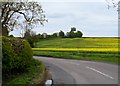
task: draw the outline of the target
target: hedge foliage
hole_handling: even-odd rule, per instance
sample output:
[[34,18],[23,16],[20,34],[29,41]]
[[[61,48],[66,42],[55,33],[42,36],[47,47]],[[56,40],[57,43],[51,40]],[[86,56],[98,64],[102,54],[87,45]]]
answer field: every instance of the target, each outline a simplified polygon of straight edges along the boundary
[[15,38],[11,38],[3,37],[2,40],[2,68],[3,78],[8,76],[9,77],[10,75],[14,75],[20,73],[25,72],[30,65],[31,65],[32,55],[33,55],[32,52],[31,48],[29,44],[26,40]]

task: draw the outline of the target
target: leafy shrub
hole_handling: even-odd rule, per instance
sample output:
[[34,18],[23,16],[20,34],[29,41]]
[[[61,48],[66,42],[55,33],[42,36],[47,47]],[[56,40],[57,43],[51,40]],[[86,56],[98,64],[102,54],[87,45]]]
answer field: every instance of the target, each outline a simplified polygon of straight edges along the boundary
[[34,45],[35,40],[34,39],[36,38],[32,37],[29,37],[25,38],[33,49]]
[[27,68],[31,65],[32,57],[32,51],[30,46],[28,42],[25,40],[15,38],[11,38],[3,37],[2,40],[2,53],[3,51],[2,58],[2,64],[3,78],[4,80],[4,76],[6,79],[6,77],[14,74],[21,73],[25,71],[26,71]]

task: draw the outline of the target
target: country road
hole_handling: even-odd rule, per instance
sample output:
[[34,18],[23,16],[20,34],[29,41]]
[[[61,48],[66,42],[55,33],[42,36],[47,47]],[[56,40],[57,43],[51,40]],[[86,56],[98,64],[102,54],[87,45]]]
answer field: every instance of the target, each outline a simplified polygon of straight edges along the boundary
[[75,60],[61,59],[46,57],[38,56],[34,56],[34,58],[40,60],[44,62],[46,66],[49,70],[52,76],[52,78],[54,82],[54,84],[118,84],[118,65],[105,63],[100,62],[88,61]]

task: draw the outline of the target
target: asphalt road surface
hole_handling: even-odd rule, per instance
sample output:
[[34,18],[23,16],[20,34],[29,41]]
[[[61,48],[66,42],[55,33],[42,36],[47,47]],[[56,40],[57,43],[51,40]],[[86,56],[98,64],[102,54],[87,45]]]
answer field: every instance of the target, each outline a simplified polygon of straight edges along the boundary
[[105,63],[100,62],[88,61],[75,60],[61,59],[47,57],[35,56],[33,57],[44,62],[46,66],[49,70],[52,76],[52,77],[54,84],[118,84],[118,65]]

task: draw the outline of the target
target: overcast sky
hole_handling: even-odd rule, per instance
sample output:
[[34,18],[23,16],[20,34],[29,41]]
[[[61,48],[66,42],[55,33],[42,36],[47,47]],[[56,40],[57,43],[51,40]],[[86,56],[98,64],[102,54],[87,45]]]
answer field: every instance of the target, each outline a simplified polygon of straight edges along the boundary
[[[118,35],[118,14],[116,9],[114,8],[107,9],[107,3],[104,1],[99,2],[101,0],[98,0],[98,2],[95,2],[95,0],[94,0],[91,2],[89,2],[86,0],[84,2],[80,1],[79,2],[74,0],[75,1],[69,0],[59,2],[55,1],[50,2],[50,0],[49,1],[48,3],[47,1],[41,2],[42,6],[45,11],[46,16],[49,22],[44,25],[45,26],[37,25],[33,30],[37,33],[46,33],[51,34],[57,32],[59,32],[61,30],[65,32],[65,33],[70,31],[71,27],[76,27],[76,29],[82,31],[84,35],[82,36],[87,37],[117,37]],[[14,30],[16,31],[11,32],[11,34],[14,34],[16,36],[20,36],[20,31]]]

